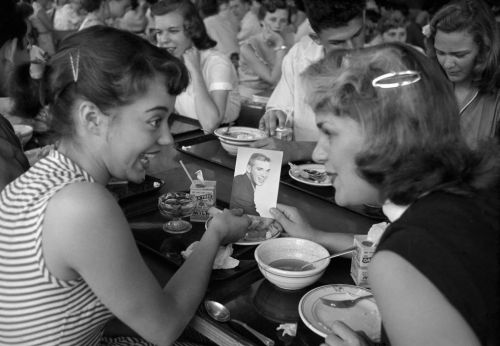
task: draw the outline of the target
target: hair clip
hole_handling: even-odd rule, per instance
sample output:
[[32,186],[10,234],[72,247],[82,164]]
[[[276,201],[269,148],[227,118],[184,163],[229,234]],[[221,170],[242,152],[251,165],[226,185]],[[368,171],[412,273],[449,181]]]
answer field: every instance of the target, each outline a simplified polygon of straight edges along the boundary
[[76,64],[74,60],[73,61],[73,56],[71,53],[69,54],[70,58],[71,67],[72,69],[73,79],[75,83],[78,81],[79,69],[79,63],[80,53],[78,49],[77,51],[76,59]]
[[413,84],[417,82],[421,79],[421,75],[418,71],[410,70],[405,71],[397,72],[392,72],[381,75],[377,77],[372,80],[372,86],[380,88],[395,88],[408,85]]
[[37,80],[42,78],[45,68],[47,62],[48,54],[44,50],[39,47],[35,45],[30,45],[29,49],[30,61],[29,73],[31,78]]

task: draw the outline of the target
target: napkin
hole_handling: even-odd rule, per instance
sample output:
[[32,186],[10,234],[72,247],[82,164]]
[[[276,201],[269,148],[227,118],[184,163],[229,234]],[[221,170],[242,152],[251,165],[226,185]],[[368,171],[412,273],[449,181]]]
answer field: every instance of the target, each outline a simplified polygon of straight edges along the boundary
[[[231,256],[233,252],[232,244],[225,246],[220,246],[216,255],[213,266],[213,269],[231,269],[236,267],[239,265],[239,261]],[[185,260],[189,257],[196,247],[199,241],[195,241],[188,246],[185,251],[181,251],[181,255]]]
[[368,232],[367,237],[367,241],[371,242],[375,245],[377,245],[380,240],[381,237],[385,231],[385,230],[389,224],[390,223],[384,222],[383,222],[372,225]]
[[278,330],[282,330],[282,336],[289,335],[293,337],[295,337],[297,332],[297,323],[283,323],[285,324],[281,324],[275,329]]

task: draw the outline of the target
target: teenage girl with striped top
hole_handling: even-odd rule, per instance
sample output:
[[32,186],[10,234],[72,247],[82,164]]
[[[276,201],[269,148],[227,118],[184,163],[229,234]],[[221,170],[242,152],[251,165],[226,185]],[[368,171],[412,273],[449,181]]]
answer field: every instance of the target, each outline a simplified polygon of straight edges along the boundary
[[31,90],[40,91],[42,95],[31,95],[47,102],[53,117],[53,128],[59,135],[57,148],[5,188],[0,195],[0,345],[99,345],[105,323],[114,315],[149,342],[159,345],[169,345],[175,342],[194,314],[204,296],[218,246],[241,239],[249,223],[248,217],[236,216],[234,212],[226,211],[213,219],[195,251],[162,289],[142,259],[124,215],[105,185],[112,176],[138,183],[144,180],[149,161],[160,151],[161,146],[172,142],[167,120],[174,106],[175,98],[188,84],[187,70],[178,59],[133,34],[107,27],[97,26],[82,31],[64,40],[59,50],[47,63],[41,79],[33,82]]

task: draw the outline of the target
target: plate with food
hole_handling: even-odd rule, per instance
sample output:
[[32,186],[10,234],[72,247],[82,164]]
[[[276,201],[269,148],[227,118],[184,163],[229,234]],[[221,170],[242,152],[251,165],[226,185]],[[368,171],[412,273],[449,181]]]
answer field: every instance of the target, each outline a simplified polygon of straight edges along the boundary
[[232,127],[222,127],[215,130],[214,133],[220,140],[231,144],[234,143],[248,142],[252,142],[266,137],[266,133],[263,131],[256,128],[247,127],[239,126],[234,126]]
[[315,186],[332,186],[332,176],[328,175],[325,169],[325,166],[321,164],[305,164],[297,165],[289,163],[290,167],[289,174],[291,178],[299,182],[310,185]]
[[[282,226],[274,219],[261,217],[260,216],[248,215],[252,221],[249,227],[247,232],[243,238],[234,243],[236,245],[245,245],[243,246],[257,245],[269,239],[275,238],[279,236],[283,230]],[[206,221],[205,227],[208,228],[208,224],[212,220],[210,219]]]
[[332,326],[335,321],[342,321],[352,329],[358,331],[363,331],[369,339],[375,342],[380,341],[381,331],[381,317],[377,306],[373,297],[363,299],[351,307],[345,308],[335,308],[328,304],[328,300],[340,300],[353,299],[372,294],[369,290],[359,286],[335,284],[333,285],[326,285],[318,287],[306,293],[301,299],[299,303],[299,315],[306,326],[321,337],[325,337],[332,332]]

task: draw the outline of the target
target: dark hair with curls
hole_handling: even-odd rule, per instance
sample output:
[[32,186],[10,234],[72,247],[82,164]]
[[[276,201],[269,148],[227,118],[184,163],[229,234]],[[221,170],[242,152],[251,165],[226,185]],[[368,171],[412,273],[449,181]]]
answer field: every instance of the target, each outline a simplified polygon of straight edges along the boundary
[[[104,112],[113,108],[129,104],[142,94],[146,93],[151,82],[159,77],[163,77],[167,92],[172,95],[178,95],[187,87],[189,80],[187,69],[181,61],[166,51],[155,46],[135,34],[105,26],[93,26],[67,37],[62,41],[58,50],[50,59],[44,71],[42,79],[38,81],[28,78],[29,85],[18,84],[19,92],[14,100],[17,107],[25,102],[38,102],[38,110],[44,105],[48,105],[51,118],[51,129],[57,137],[71,135],[74,130],[73,118],[68,115],[76,100],[85,99],[92,102]],[[18,67],[17,76],[28,76],[29,64]],[[78,78],[74,81],[74,72],[78,68]]]
[[406,28],[407,26],[407,22],[401,18],[392,16],[390,15],[385,15],[380,18],[377,24],[377,31],[381,34],[383,34],[388,31],[392,29],[402,28]]
[[280,9],[285,10],[289,10],[286,0],[263,0],[260,7],[257,15],[259,20],[263,20],[265,17],[266,13],[273,13],[277,10]]
[[304,2],[306,14],[313,30],[318,34],[323,30],[345,26],[353,19],[362,17],[365,6],[365,0],[308,0]]
[[[385,198],[403,206],[411,203],[425,193],[438,190],[459,194],[472,194],[478,190],[497,186],[500,170],[500,155],[498,146],[493,143],[485,143],[475,151],[468,147],[461,133],[458,108],[453,91],[445,76],[440,72],[438,64],[407,45],[395,43],[388,43],[356,51],[334,52],[319,62],[310,66],[303,74],[308,87],[308,101],[315,113],[351,118],[360,124],[365,134],[365,143],[355,159],[358,175],[380,190]],[[375,78],[388,73],[409,70],[418,72],[421,79],[413,84],[391,88],[378,88],[371,84]],[[339,68],[340,54],[347,54]]]
[[500,86],[500,74],[499,70],[500,60],[500,34],[492,12],[482,0],[459,0],[446,5],[439,10],[433,17],[430,22],[431,33],[426,43],[427,51],[428,56],[437,60],[434,46],[434,42],[437,31],[448,33],[459,31],[464,31],[470,33],[473,37],[474,42],[478,45],[479,50],[473,70],[473,83],[482,93],[496,92]]
[[204,50],[215,47],[217,43],[212,39],[211,39],[207,33],[206,28],[200,15],[194,4],[189,0],[160,0],[151,7],[151,13],[155,16],[160,16],[168,13],[175,12],[179,13],[184,18],[184,29],[188,37],[192,40],[195,47],[200,50]]

